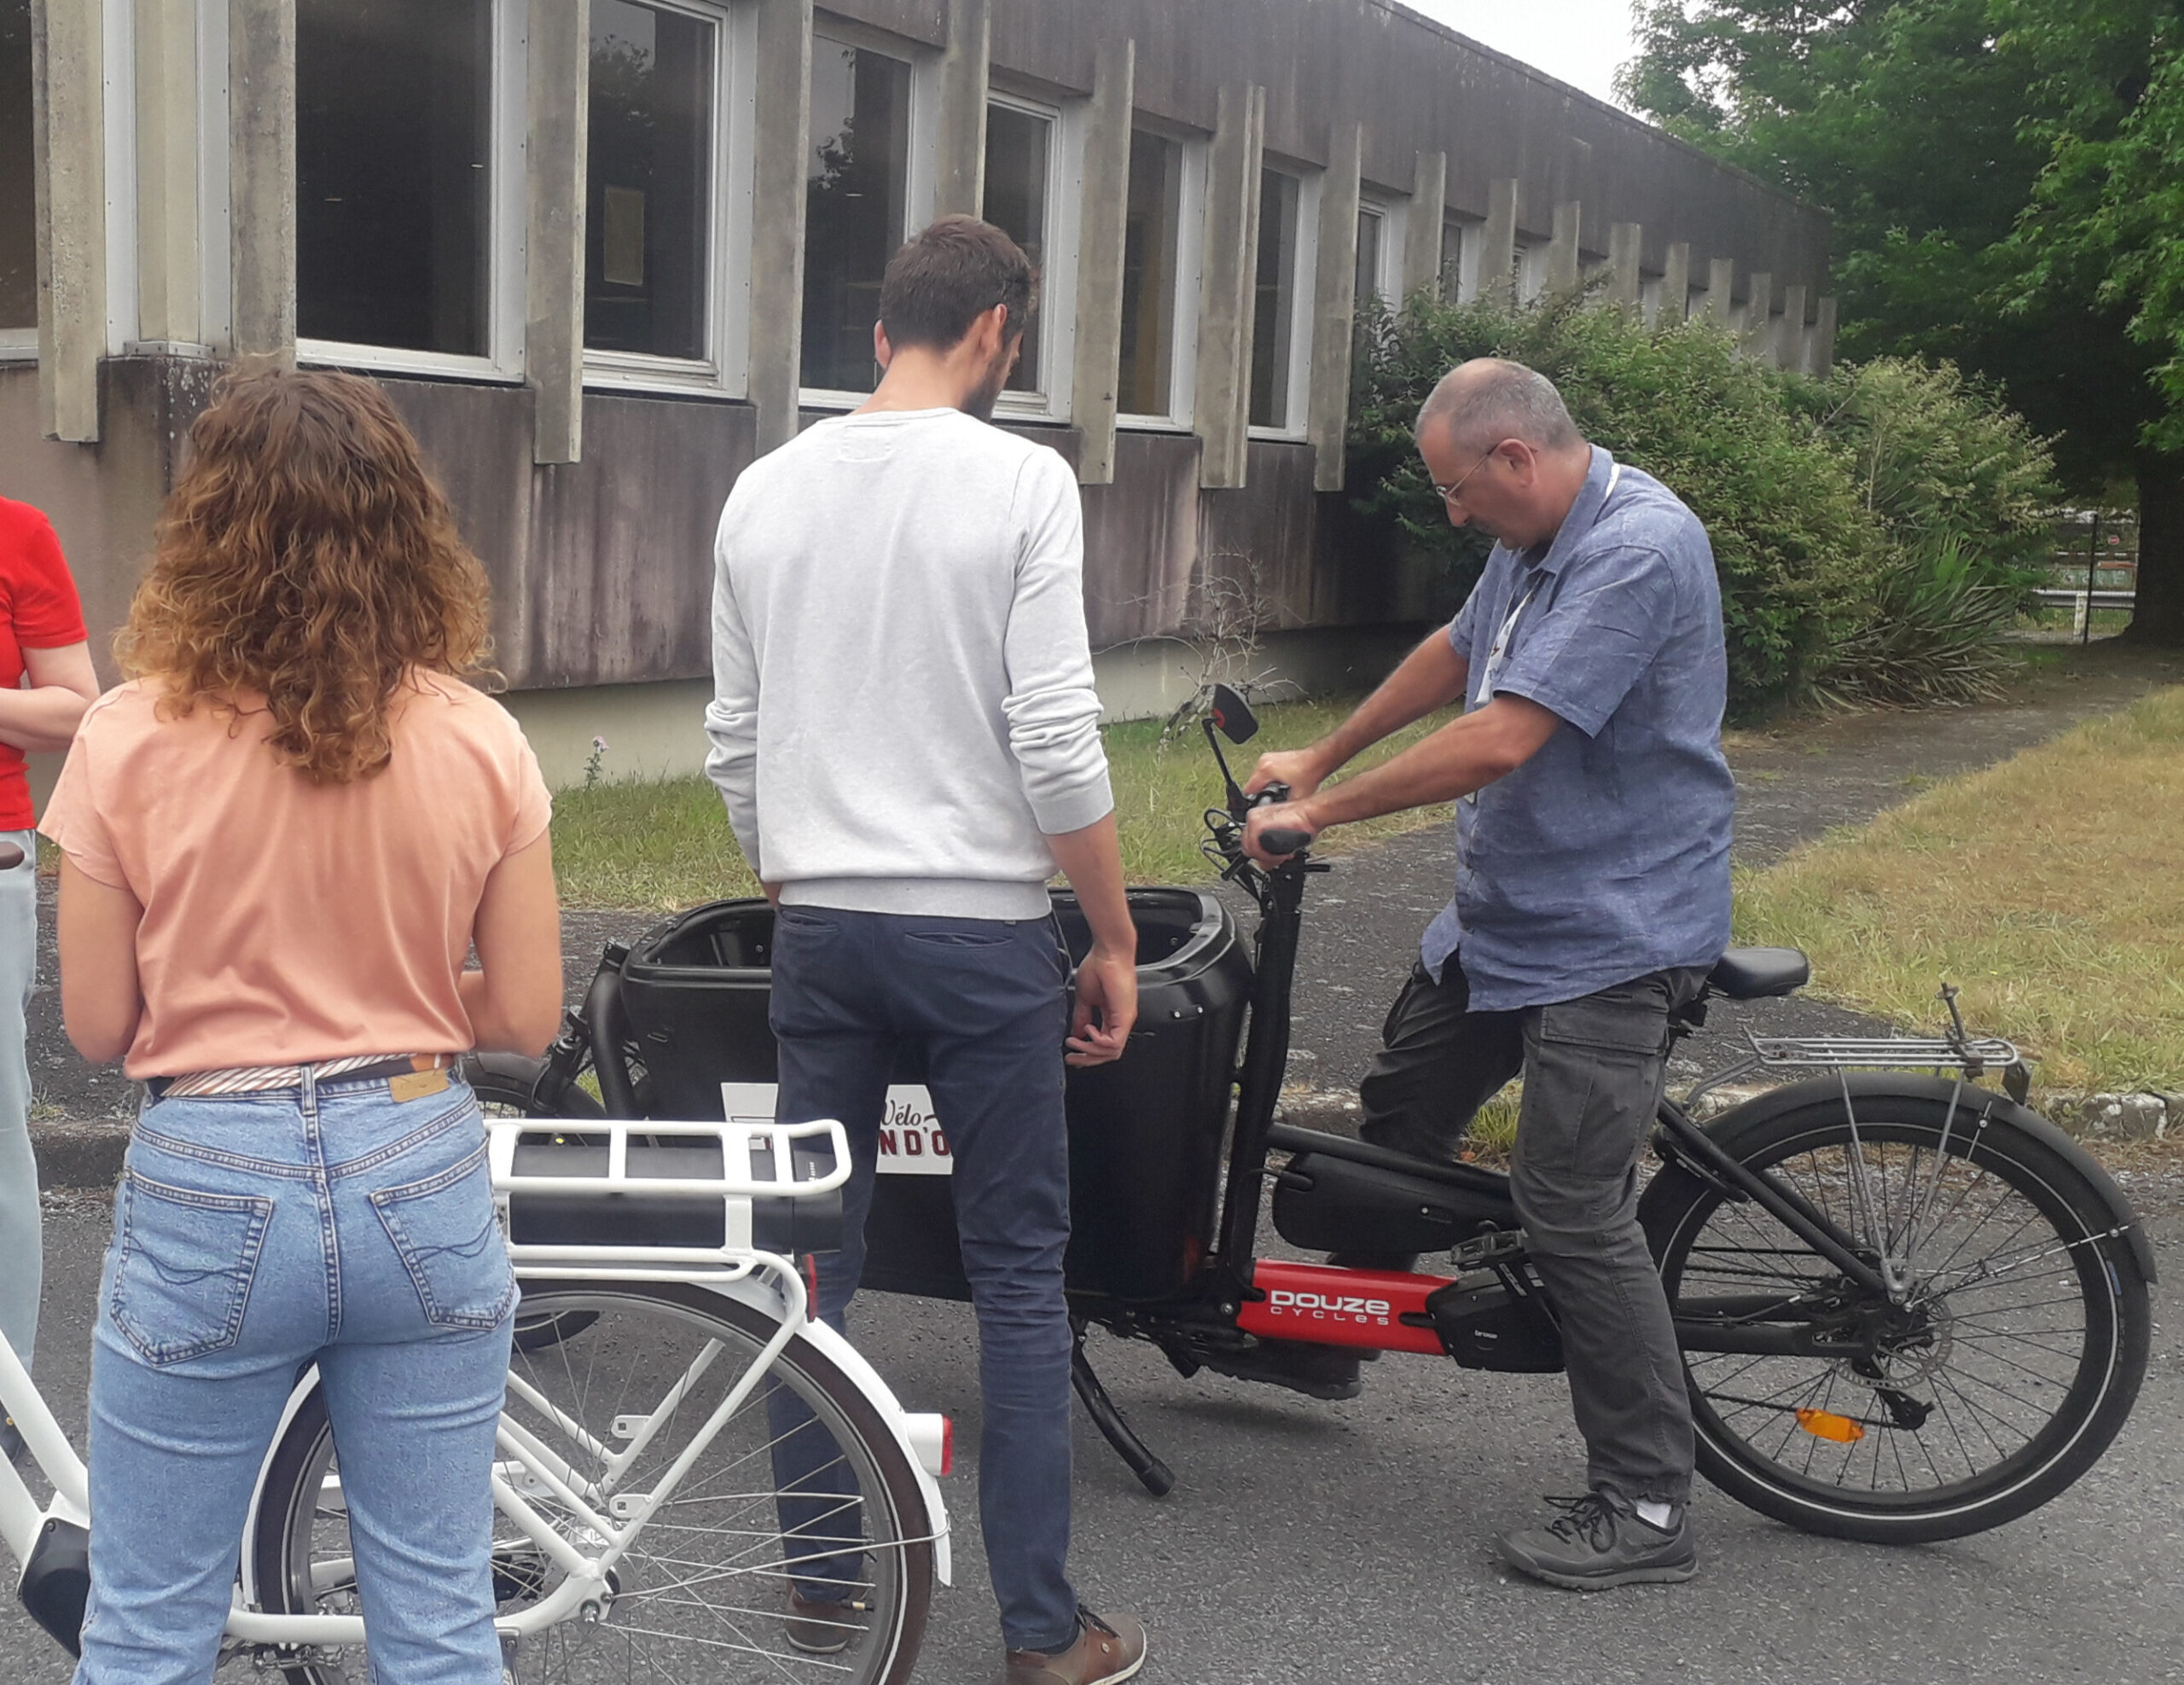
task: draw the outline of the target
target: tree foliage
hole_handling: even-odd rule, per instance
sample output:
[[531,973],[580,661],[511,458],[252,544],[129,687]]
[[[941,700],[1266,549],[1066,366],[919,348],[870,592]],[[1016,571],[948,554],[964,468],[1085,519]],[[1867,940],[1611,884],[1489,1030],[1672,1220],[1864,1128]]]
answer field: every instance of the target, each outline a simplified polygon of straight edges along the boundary
[[2077,491],[2095,496],[2117,476],[2136,479],[2143,520],[2139,630],[2184,641],[2184,0],[1642,0],[1639,55],[1623,71],[1621,87],[1635,105],[1705,150],[1824,204],[1834,215],[1845,355],[1896,354],[1949,359],[2001,385],[2013,406],[2056,441],[2059,464]]

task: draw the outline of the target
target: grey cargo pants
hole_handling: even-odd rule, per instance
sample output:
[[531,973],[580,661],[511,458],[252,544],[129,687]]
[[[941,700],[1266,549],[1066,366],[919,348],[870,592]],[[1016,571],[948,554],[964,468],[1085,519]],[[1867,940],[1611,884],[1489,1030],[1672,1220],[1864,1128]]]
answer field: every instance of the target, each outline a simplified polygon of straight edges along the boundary
[[1420,963],[1394,1004],[1360,1092],[1363,1140],[1426,1159],[1451,1159],[1480,1106],[1519,1072],[1525,1078],[1513,1168],[1513,1192],[1536,1266],[1560,1318],[1574,1415],[1589,1449],[1589,1484],[1615,1488],[1627,1497],[1681,1503],[1688,1496],[1693,1443],[1683,1370],[1664,1294],[1637,1219],[1637,1160],[1649,1136],[1664,1080],[1669,1013],[1699,996],[1707,973],[1702,967],[1655,972],[1566,1002],[1497,1013],[1468,1011],[1468,985],[1453,956],[1438,984]]

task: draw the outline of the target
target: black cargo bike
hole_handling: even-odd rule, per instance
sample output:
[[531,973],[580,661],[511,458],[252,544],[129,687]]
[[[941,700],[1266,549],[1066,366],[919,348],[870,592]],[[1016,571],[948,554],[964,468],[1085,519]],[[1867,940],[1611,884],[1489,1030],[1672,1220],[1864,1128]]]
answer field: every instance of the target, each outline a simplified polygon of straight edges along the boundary
[[[2023,1515],[2061,1492],[2098,1459],[2127,1419],[2148,1363],[2154,1260],[2141,1224],[2113,1182],[2077,1144],[1983,1077],[2023,1091],[2015,1049],[1966,1034],[1949,991],[1949,1031],[1932,1040],[1750,1039],[1751,1057],[1728,1077],[1766,1070],[1790,1079],[1699,1124],[1682,1103],[1663,1102],[1641,1213],[1684,1352],[1703,1473],[1758,1512],[1816,1533],[1888,1543],[1959,1537]],[[1104,1435],[1155,1495],[1174,1478],[1126,1424],[1095,1375],[1083,1342],[1089,1328],[1156,1344],[1186,1376],[1204,1368],[1251,1380],[1267,1339],[1426,1355],[1486,1370],[1548,1372],[1561,1367],[1554,1309],[1530,1262],[1505,1176],[1474,1165],[1428,1162],[1276,1121],[1305,888],[1328,865],[1300,852],[1268,870],[1243,854],[1241,822],[1253,805],[1229,773],[1215,729],[1240,744],[1258,729],[1241,698],[1223,690],[1205,727],[1228,799],[1206,812],[1209,857],[1259,909],[1248,941],[1217,896],[1193,887],[1131,891],[1140,938],[1141,1018],[1121,1060],[1068,1073],[1073,1234],[1066,1260],[1079,1396]],[[604,954],[583,1003],[543,1060],[475,1058],[470,1074],[489,1107],[540,1119],[721,1116],[724,1084],[771,1084],[776,1071],[766,1010],[772,910],[761,900],[700,905]],[[967,1299],[946,1176],[881,1174],[869,1220],[867,1290]],[[1706,996],[1741,1000],[1791,993],[1809,974],[1796,950],[1738,949],[1716,966]],[[1267,1185],[1275,1230],[1298,1249],[1414,1252],[1446,1260],[1434,1273],[1348,1270],[1258,1255]],[[882,1143],[898,1161],[945,1148],[909,1118]],[[702,1217],[665,1200],[630,1217],[662,1235]],[[1089,946],[1074,899],[1057,892],[1054,911],[1074,957]],[[1679,1037],[1704,1020],[1703,998],[1671,1026]]]

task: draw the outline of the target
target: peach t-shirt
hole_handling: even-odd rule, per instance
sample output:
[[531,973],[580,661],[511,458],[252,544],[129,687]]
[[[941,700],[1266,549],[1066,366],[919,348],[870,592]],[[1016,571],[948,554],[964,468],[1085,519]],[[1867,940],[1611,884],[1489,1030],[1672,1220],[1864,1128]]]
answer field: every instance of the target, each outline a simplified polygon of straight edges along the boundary
[[467,1051],[475,1040],[456,987],[486,877],[502,859],[541,837],[551,805],[533,755],[513,717],[493,700],[459,682],[427,674],[397,705],[391,764],[372,778],[317,786],[264,746],[271,722],[255,698],[239,716],[200,701],[188,717],[167,718],[156,706],[160,692],[140,681],[109,691],[85,713],[41,827],[85,876],[132,893],[144,909],[136,945],[144,1011],[124,1068],[136,1080],[243,1065],[300,1063],[357,1055]]

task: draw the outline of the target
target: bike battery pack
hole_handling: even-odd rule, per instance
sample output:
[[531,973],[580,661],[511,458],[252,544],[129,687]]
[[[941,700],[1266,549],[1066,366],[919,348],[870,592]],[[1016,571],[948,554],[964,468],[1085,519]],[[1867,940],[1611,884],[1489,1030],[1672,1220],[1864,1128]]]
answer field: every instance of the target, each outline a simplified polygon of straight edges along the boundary
[[1562,1344],[1553,1311],[1531,1267],[1519,1258],[1515,1263],[1469,1274],[1432,1293],[1424,1303],[1449,1355],[1462,1367],[1510,1373],[1554,1373],[1565,1367]]
[[[719,1247],[725,1241],[725,1211],[722,1197],[684,1194],[526,1193],[518,1189],[508,1195],[509,1239],[518,1245],[572,1245],[645,1247]],[[790,1257],[840,1249],[843,1230],[842,1193],[804,1196],[752,1198],[752,1244],[757,1249]],[[525,1136],[514,1149],[512,1166],[517,1177],[604,1177],[610,1153],[604,1137],[543,1130]],[[723,1177],[722,1152],[717,1139],[660,1136],[648,1142],[632,1140],[627,1151],[628,1175],[633,1178],[706,1180]],[[834,1161],[823,1142],[796,1142],[792,1148],[798,1179],[815,1178],[831,1170]]]
[[1438,1166],[1414,1161],[1367,1144],[1328,1136],[1325,1146],[1295,1153],[1276,1178],[1271,1211],[1276,1230],[1291,1244],[1310,1251],[1443,1253],[1486,1232],[1519,1226],[1503,1179],[1465,1165]]

